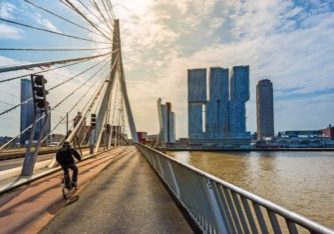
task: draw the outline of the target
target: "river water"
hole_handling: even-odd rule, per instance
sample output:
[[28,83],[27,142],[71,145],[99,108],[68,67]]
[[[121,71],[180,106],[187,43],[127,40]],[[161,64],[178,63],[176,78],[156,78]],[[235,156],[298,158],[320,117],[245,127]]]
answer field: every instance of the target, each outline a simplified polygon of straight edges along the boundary
[[329,227],[334,228],[334,152],[198,152],[180,151],[182,152],[168,152],[168,154],[182,162],[193,166],[260,196],[291,210]]

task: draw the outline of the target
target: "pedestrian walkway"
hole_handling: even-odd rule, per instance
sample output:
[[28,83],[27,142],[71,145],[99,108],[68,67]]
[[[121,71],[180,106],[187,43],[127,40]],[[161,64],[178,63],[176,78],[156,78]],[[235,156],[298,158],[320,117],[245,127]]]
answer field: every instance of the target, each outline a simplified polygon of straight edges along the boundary
[[131,146],[125,155],[120,158],[114,163],[110,163],[80,194],[80,199],[76,202],[62,209],[40,233],[192,233],[192,230],[165,188],[149,165],[134,146]]
[[[60,175],[63,173],[60,171],[35,181],[30,184],[26,185],[0,196],[0,234],[15,233],[36,233],[52,219],[58,211],[60,211],[66,204],[62,196],[60,184]],[[80,192],[110,163],[117,163],[117,160],[127,155],[129,149],[125,147],[120,147],[81,162],[78,164],[79,168],[79,187],[78,191],[80,197]]]

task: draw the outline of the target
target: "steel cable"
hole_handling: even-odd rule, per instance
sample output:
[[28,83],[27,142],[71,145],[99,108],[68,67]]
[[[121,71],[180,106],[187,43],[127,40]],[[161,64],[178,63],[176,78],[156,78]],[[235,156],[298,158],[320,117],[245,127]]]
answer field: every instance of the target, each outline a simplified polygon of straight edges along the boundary
[[[71,77],[66,80],[59,83],[55,85],[49,89],[47,90],[50,91],[57,88],[79,76],[83,74],[96,67],[100,64],[106,61],[106,60],[110,60],[110,58],[106,58],[108,59],[105,59],[89,67],[83,71]],[[102,68],[104,66],[103,64]]]
[[80,0],[76,0],[79,4],[83,6],[86,10],[94,16],[95,16],[95,17],[98,22],[99,23],[103,23],[104,25],[103,19],[101,19],[88,7]]
[[111,22],[113,23],[113,21],[112,17],[109,12],[105,3],[104,0],[100,0],[102,1],[102,4],[110,21]]
[[[99,70],[94,74],[86,81],[78,87],[72,92],[59,102],[50,110],[47,112],[51,112],[58,107],[71,96],[77,91],[81,88],[90,80],[97,74],[102,70]],[[19,134],[6,143],[0,147],[0,150],[4,149],[5,147],[11,143],[21,135],[29,130],[33,125],[32,123],[31,125],[30,125],[19,133]],[[36,119],[36,123],[38,122],[46,116],[44,115],[43,115]]]
[[24,104],[29,102],[29,101],[33,99],[31,98],[28,99],[16,105],[14,105],[11,107],[7,109],[0,113],[0,117],[1,116],[11,111]]
[[[111,39],[109,40],[112,41],[112,39],[111,38],[107,36],[101,31],[102,29],[99,27],[88,18],[74,5],[68,0],[65,0],[65,3],[64,0],[58,0],[66,6],[72,9],[73,10],[88,22],[88,23],[102,34]],[[105,33],[106,31],[103,30]],[[108,31],[107,34],[109,33]]]
[[[90,100],[89,104],[85,106],[83,113],[84,113],[84,118],[91,110],[92,106],[96,105],[95,104],[96,98]],[[75,127],[71,133],[66,139],[67,140],[71,142],[77,133],[79,127],[83,120],[83,117],[79,122],[77,127]],[[117,64],[118,64],[118,60],[119,56],[117,56],[117,58],[113,62],[109,71],[112,72],[114,71]]]
[[[48,67],[52,65],[58,64],[62,64],[72,62],[80,61],[90,59],[88,60],[92,59],[106,56],[111,54],[109,53],[103,53],[105,54],[100,54],[98,55],[81,57],[64,59],[60,60],[55,60],[51,61],[34,63],[19,65],[15,65],[3,67],[0,67],[0,73],[27,69],[39,67],[43,67],[47,66]],[[111,52],[112,53],[116,52],[118,50]],[[0,83],[2,82],[4,81],[0,81]]]
[[[66,115],[62,117],[48,134],[43,138],[41,142],[44,142],[47,138],[47,137],[51,135],[54,131],[66,117]],[[72,107],[68,109],[67,113],[70,113],[78,104],[84,100],[85,96],[87,96],[89,92],[84,93],[81,97],[80,97],[76,103],[71,106]],[[91,90],[96,84],[94,82],[93,85],[91,85],[89,89]],[[105,83],[104,80],[106,78],[103,78],[101,83],[103,84]],[[98,89],[94,90],[97,91],[99,88],[101,86],[98,86]],[[102,77],[106,77],[104,76],[106,75],[102,76]],[[94,93],[96,92],[92,92]]]
[[111,26],[110,28],[110,25],[107,21],[107,20],[104,15],[100,9],[98,5],[95,1],[96,0],[91,0],[91,1],[93,4],[95,8],[99,13],[100,15],[103,19],[105,23],[112,33],[113,30]]
[[47,9],[30,1],[31,0],[24,0],[24,1],[33,6],[42,10],[59,18],[67,22],[80,28],[93,33],[100,36],[104,37],[109,40],[111,39],[103,35],[92,30],[82,26],[70,20]]
[[[103,61],[96,64],[95,64],[82,72],[72,77],[71,77],[65,81],[62,82],[50,88],[48,91],[50,91],[66,83],[82,74],[83,74],[88,71],[105,61],[104,59]],[[28,99],[16,105],[14,105],[11,107],[1,112],[0,115],[1,116],[15,109],[24,104],[28,103],[28,102],[33,99],[31,98]],[[36,74],[38,73],[33,73]]]
[[109,6],[111,14],[112,14],[113,19],[117,19],[116,18],[113,8],[111,1],[109,1],[107,0],[107,5]]
[[105,47],[101,48],[0,48],[0,51],[40,51],[44,52],[57,51],[85,51],[100,50],[111,49],[111,47]]
[[[28,28],[34,29],[40,31],[47,32],[49,33],[58,35],[75,39],[92,42],[104,44],[113,44],[110,42],[105,42],[93,40],[76,36],[71,35],[62,33],[60,32],[53,31],[48,29],[37,27],[30,25],[29,25],[14,21],[5,19],[4,18],[0,18],[0,20],[5,22],[17,25]],[[111,42],[111,39],[110,40]]]
[[72,91],[71,93],[66,96],[51,109],[52,110],[56,109],[59,106],[75,93],[80,89],[86,84],[100,72],[102,71],[100,70],[97,71],[92,75],[82,84]]
[[74,63],[68,64],[54,68],[49,69],[38,72],[31,73],[18,76],[10,78],[4,79],[5,80],[0,80],[0,83],[7,82],[9,81],[18,79],[23,78],[27,76],[43,73],[49,72],[50,71],[55,70],[66,67],[75,65],[81,63],[88,61],[90,60],[85,60],[83,61],[79,61]]

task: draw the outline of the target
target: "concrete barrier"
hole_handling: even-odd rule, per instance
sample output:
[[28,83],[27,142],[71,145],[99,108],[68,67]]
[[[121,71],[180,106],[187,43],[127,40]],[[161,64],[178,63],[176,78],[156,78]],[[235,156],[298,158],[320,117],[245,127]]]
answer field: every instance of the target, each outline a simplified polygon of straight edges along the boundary
[[[31,183],[31,182],[61,170],[59,166],[55,168],[49,168],[42,172],[27,177],[15,176],[16,171],[14,169],[19,170],[20,172],[21,168],[15,168],[8,170],[8,174],[14,173],[13,179],[12,181],[1,186],[0,184],[0,195],[26,184]],[[115,148],[110,148],[112,149],[104,150],[102,151],[91,155],[83,156],[82,161],[84,161],[90,158],[94,157],[98,155],[114,149]],[[0,176],[1,180],[3,177],[1,176],[7,177],[7,179],[12,178],[5,173],[4,173]],[[40,169],[43,168],[42,163]],[[46,161],[50,162],[50,159]]]
[[[19,176],[21,172],[22,167],[15,167],[17,168],[13,168],[6,170],[0,171],[0,176],[1,180],[7,179],[12,177]],[[44,161],[38,162],[37,162],[34,168],[34,170],[38,170],[44,167],[45,168],[50,163],[51,159],[49,159]]]

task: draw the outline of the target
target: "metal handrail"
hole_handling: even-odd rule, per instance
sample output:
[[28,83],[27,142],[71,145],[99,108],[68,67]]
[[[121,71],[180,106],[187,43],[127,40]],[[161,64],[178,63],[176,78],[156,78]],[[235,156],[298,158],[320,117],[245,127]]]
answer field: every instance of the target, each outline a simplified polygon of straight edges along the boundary
[[[141,144],[137,144],[138,148],[147,160],[187,210],[200,227],[208,233],[259,233],[268,233],[268,226],[271,227],[274,233],[281,233],[284,228],[290,233],[298,233],[298,229],[305,229],[313,233],[334,233],[334,231],[303,216],[282,207],[274,203],[227,182],[191,166],[178,161],[161,152]],[[193,193],[197,195],[203,200],[197,202],[206,202],[210,211],[198,207],[193,201],[189,201],[189,194],[182,194],[182,187],[187,185],[180,176],[187,177],[189,181],[193,180],[199,182],[195,187]],[[285,220],[286,226],[278,222],[277,215]],[[267,210],[267,216],[262,210]]]

